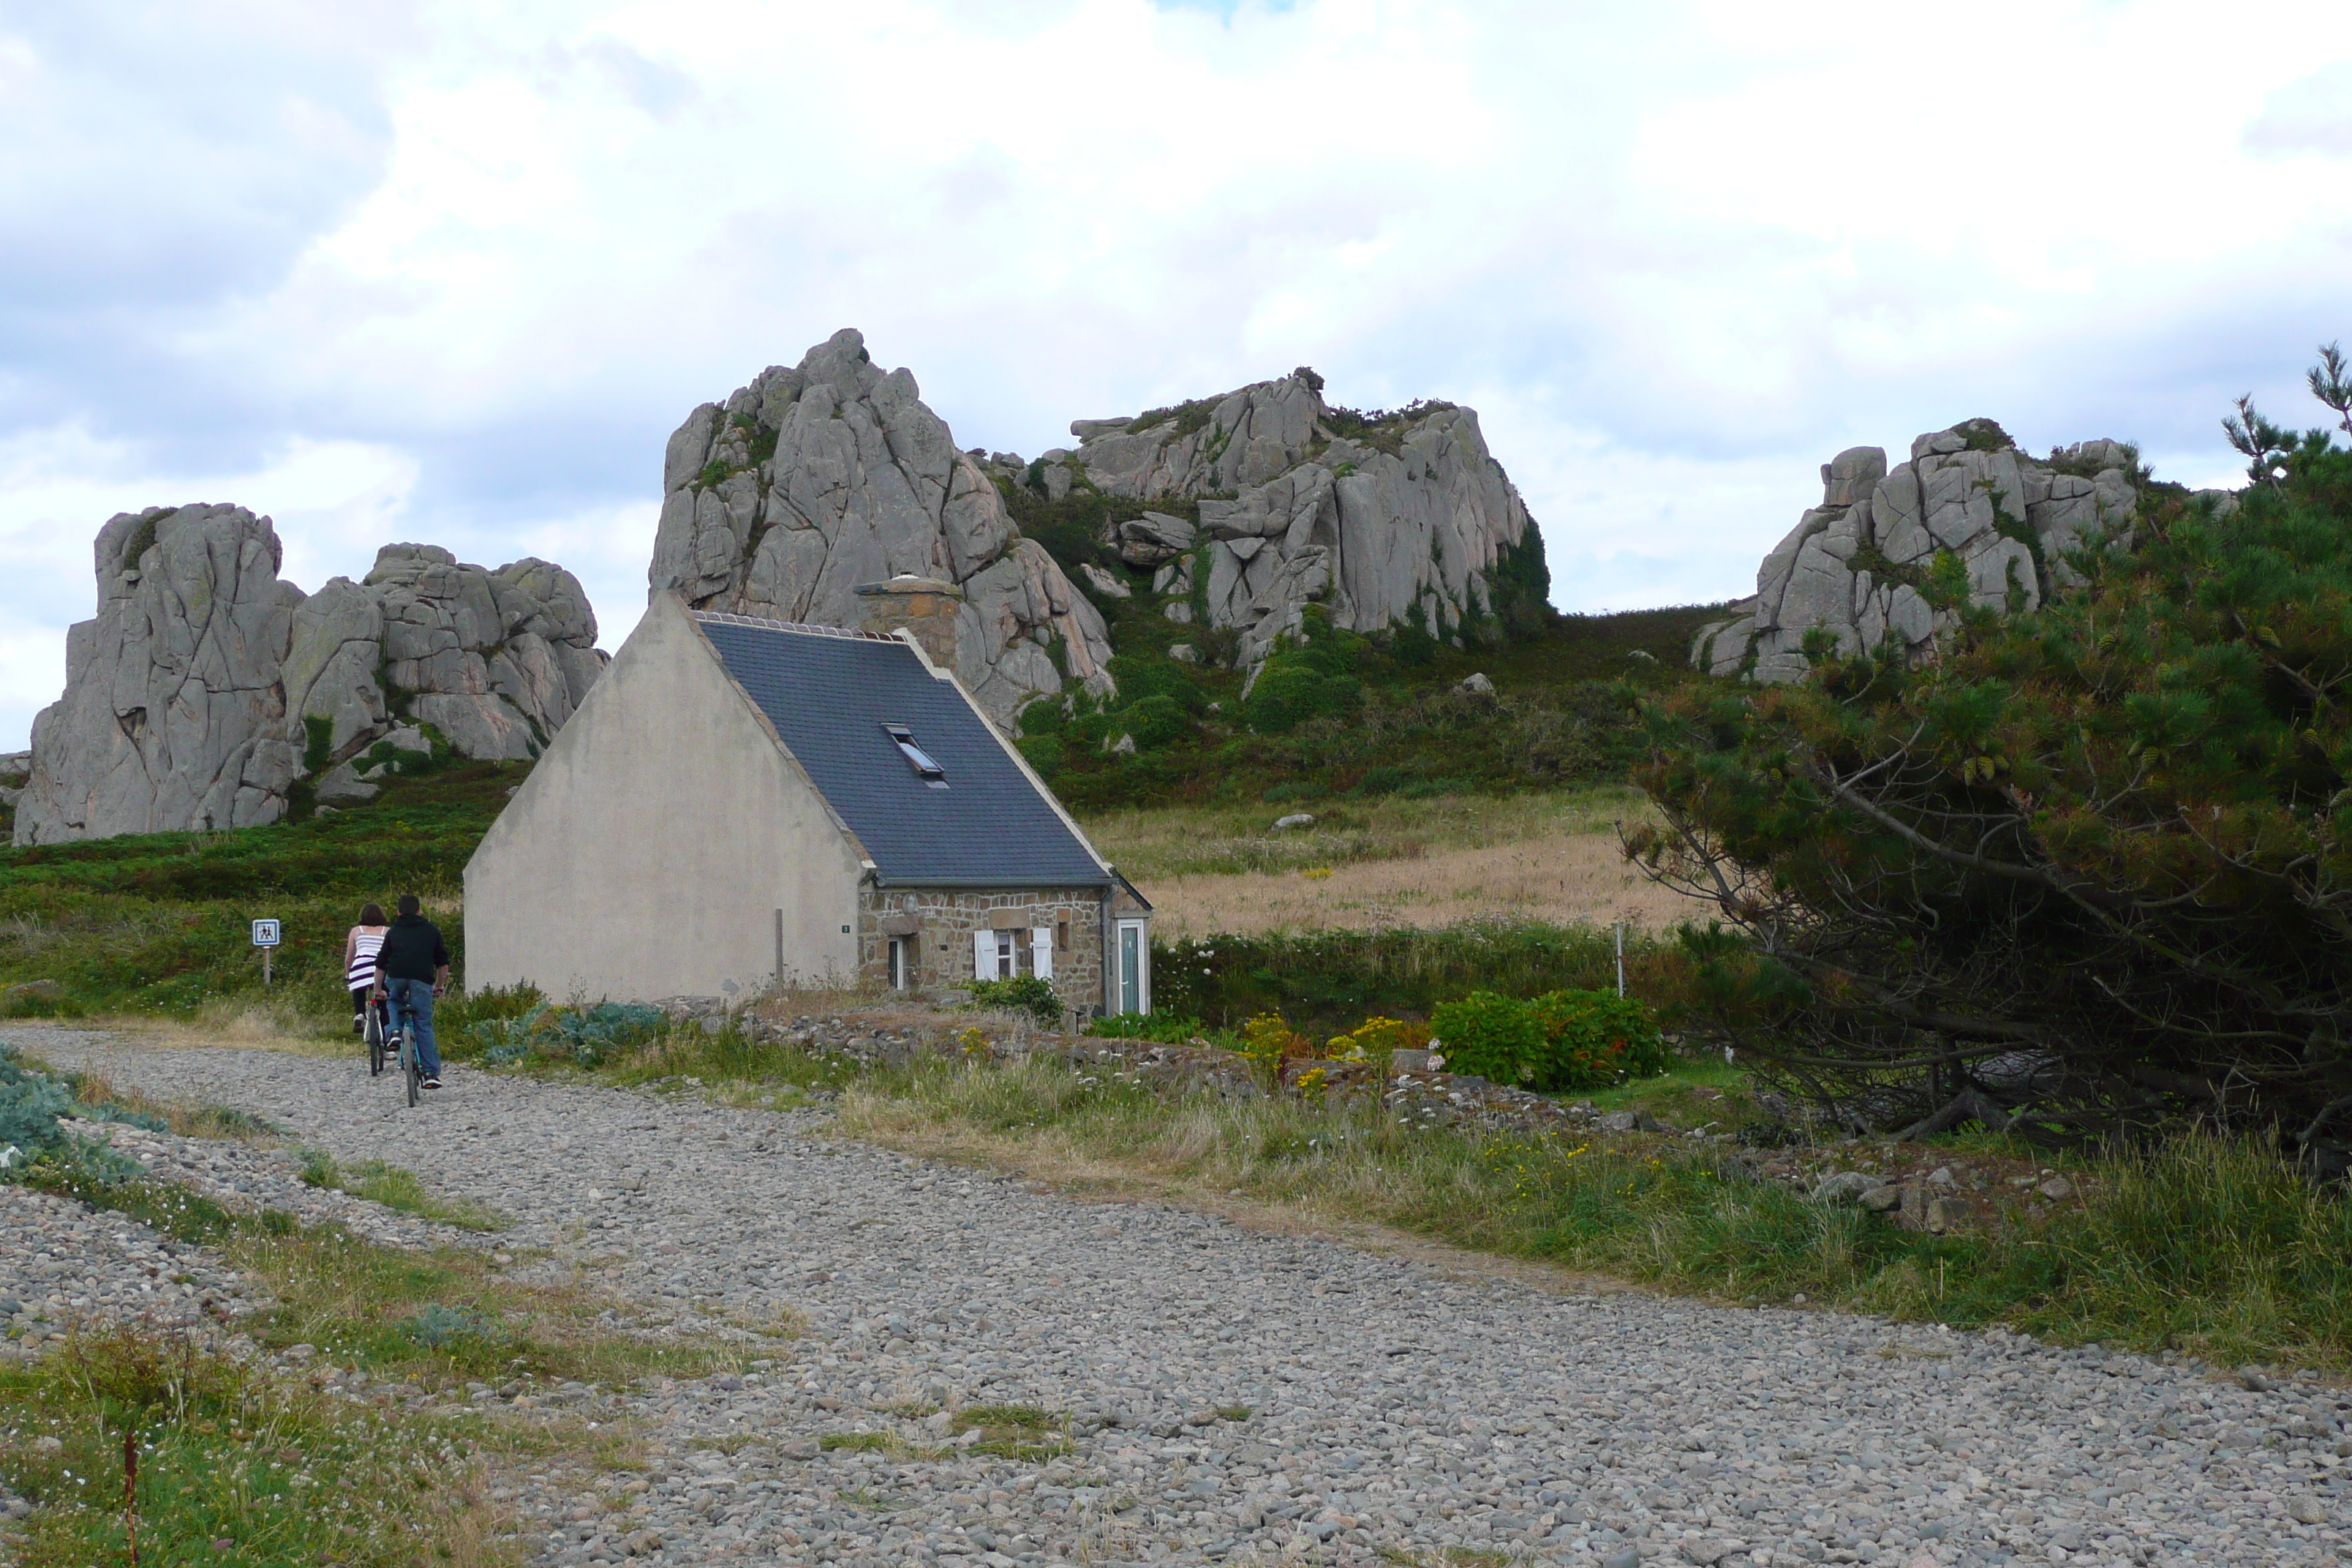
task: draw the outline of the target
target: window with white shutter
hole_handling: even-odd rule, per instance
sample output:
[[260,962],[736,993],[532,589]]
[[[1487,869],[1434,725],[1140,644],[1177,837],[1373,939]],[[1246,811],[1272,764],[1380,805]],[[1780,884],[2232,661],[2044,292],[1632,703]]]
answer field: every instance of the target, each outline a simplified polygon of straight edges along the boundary
[[1033,928],[1030,933],[1034,973],[1038,978],[1050,980],[1053,973],[1053,932],[1051,928]]
[[993,980],[998,977],[996,965],[997,960],[996,933],[989,929],[974,931],[974,977],[979,980]]

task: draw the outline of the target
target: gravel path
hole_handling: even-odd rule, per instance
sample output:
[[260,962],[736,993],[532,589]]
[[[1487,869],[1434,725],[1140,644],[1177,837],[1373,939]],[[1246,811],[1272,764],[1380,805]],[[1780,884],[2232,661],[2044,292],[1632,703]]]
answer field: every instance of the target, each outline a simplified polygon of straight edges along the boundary
[[[362,1065],[244,1050],[137,1050],[86,1035],[3,1025],[0,1037],[156,1096],[236,1105],[345,1159],[384,1158],[516,1216],[502,1241],[549,1249],[684,1324],[719,1328],[800,1310],[810,1331],[750,1375],[661,1385],[606,1402],[644,1426],[650,1462],[626,1505],[519,1496],[543,1517],[543,1563],[1038,1563],[1438,1561],[1447,1547],[1570,1563],[2187,1563],[2352,1562],[2349,1406],[2311,1381],[2261,1392],[2182,1366],[1822,1313],[1719,1310],[1633,1293],[1553,1294],[1148,1205],[1095,1205],[826,1138],[820,1114],[742,1111],[457,1070],[434,1104],[411,1113]],[[1041,1465],[955,1451],[961,1407],[1032,1405],[1075,1416],[1076,1451]],[[885,1433],[890,1447],[820,1448],[817,1437]]]

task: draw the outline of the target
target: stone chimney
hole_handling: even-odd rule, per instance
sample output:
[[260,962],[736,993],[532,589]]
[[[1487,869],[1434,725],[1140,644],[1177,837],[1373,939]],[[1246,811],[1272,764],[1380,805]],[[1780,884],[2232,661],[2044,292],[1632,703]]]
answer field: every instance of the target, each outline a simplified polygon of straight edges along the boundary
[[887,636],[902,630],[908,631],[935,668],[951,674],[956,668],[956,620],[964,597],[963,590],[950,582],[903,574],[886,582],[858,585],[852,591],[862,599],[862,630]]

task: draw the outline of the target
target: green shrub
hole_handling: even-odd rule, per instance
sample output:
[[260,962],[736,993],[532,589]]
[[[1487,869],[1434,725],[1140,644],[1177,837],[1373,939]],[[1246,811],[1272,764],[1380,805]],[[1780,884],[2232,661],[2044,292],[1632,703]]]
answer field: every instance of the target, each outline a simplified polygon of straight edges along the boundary
[[1194,724],[1175,700],[1166,695],[1152,695],[1111,713],[1112,727],[1132,736],[1139,749],[1154,749],[1192,735]]
[[1671,1058],[1649,1009],[1635,1000],[1593,990],[1562,990],[1521,1001],[1482,991],[1435,1008],[1431,1024],[1450,1070],[1474,1074],[1499,1083],[1548,1091],[1612,1087],[1632,1076],[1653,1076],[1671,1066]]
[[1045,1026],[1056,1028],[1062,1022],[1064,1007],[1050,980],[1034,975],[1023,975],[1003,980],[973,982],[969,988],[976,1005],[1027,1011]]
[[1356,678],[1278,654],[1267,661],[1244,706],[1244,718],[1253,731],[1268,735],[1285,734],[1315,718],[1343,718],[1354,711],[1362,700],[1362,684]]
[[1096,1037],[1180,1045],[1201,1039],[1227,1049],[1240,1049],[1239,1037],[1226,1031],[1214,1028],[1195,1017],[1161,1011],[1147,1015],[1123,1014],[1092,1019],[1082,1032]]
[[10,1157],[9,1169],[16,1169],[16,1159],[58,1147],[67,1137],[58,1123],[59,1117],[74,1112],[72,1096],[55,1079],[23,1067],[13,1047],[0,1043],[0,1155],[13,1147],[17,1154]]
[[[1436,929],[1344,930],[1217,937],[1155,943],[1152,972],[1155,1008],[1231,1028],[1261,1013],[1277,1012],[1321,1037],[1351,1027],[1369,1014],[1429,1018],[1437,1005],[1478,990],[1525,999],[1559,991],[1612,988],[1614,965],[1612,933],[1607,928],[1477,921]],[[1674,942],[1634,930],[1627,933],[1625,969],[1632,992],[1669,1016],[1692,996],[1694,958]]]
[[1551,1058],[1543,1024],[1530,1004],[1479,990],[1460,1000],[1439,1005],[1432,1016],[1432,1028],[1448,1070],[1477,1076],[1499,1084],[1532,1089],[1545,1087]]
[[1411,768],[1396,766],[1381,766],[1368,769],[1352,793],[1367,797],[1402,792],[1410,793],[1411,787],[1425,782]]
[[526,983],[511,987],[487,987],[451,994],[436,1005],[436,1031],[453,1039],[463,1039],[476,1025],[490,1021],[520,1018],[547,1001],[538,987]]
[[1528,1004],[1545,1032],[1549,1060],[1547,1087],[1560,1089],[1610,1088],[1630,1077],[1651,1077],[1667,1070],[1673,1059],[1650,1009],[1635,999],[1597,990],[1564,990],[1539,996]]
[[605,1003],[586,1006],[551,1006],[542,1003],[519,1016],[489,1018],[469,1025],[463,1038],[488,1066],[505,1066],[530,1060],[567,1061],[583,1068],[596,1068],[661,1037],[667,1030],[670,1019],[661,1009],[643,1005]]

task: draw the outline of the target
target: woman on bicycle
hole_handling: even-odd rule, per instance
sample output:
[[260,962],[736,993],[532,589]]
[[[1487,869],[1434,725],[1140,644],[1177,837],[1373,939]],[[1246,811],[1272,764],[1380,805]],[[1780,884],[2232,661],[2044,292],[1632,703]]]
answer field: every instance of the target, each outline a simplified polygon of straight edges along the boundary
[[346,981],[354,1010],[352,1025],[355,1035],[363,1032],[365,1012],[375,979],[378,956],[389,928],[379,904],[368,902],[361,912],[359,922],[347,934],[345,955]]

